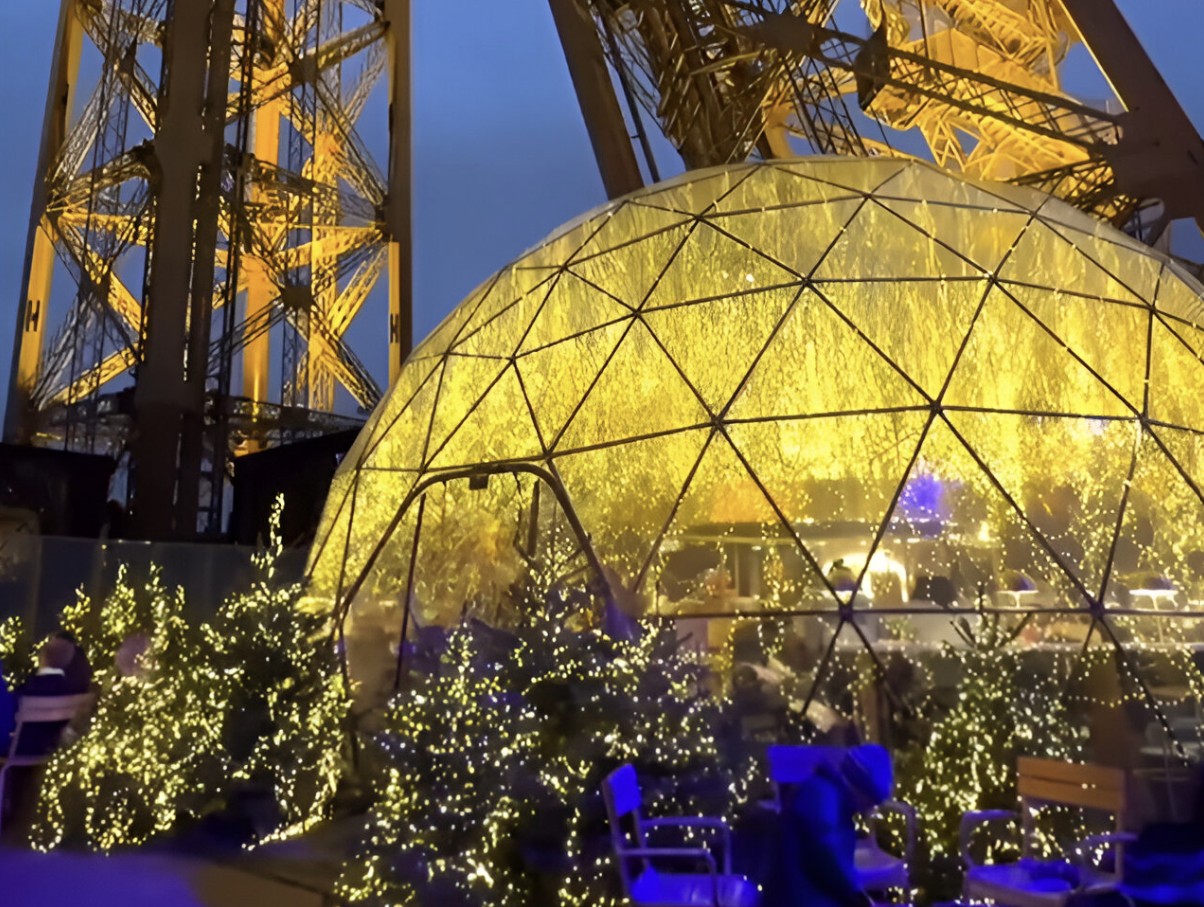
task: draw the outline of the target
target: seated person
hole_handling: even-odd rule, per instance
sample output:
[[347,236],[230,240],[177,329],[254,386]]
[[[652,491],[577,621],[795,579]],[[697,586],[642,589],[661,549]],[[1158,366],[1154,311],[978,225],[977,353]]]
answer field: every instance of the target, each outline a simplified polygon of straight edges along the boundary
[[[38,670],[17,689],[18,700],[30,697],[45,697],[75,695],[81,691],[72,689],[66,673],[76,647],[62,637],[54,636],[48,640],[39,653]],[[22,732],[19,744],[19,755],[29,756],[46,754],[55,748],[68,721],[51,723],[40,723],[26,727]]]
[[854,861],[857,834],[854,822],[855,815],[869,810],[888,799],[894,786],[890,754],[882,747],[871,743],[851,748],[837,763],[822,762],[812,775],[786,794],[781,815],[778,864],[766,889],[765,907],[871,907],[873,901],[860,887]]
[[65,681],[64,695],[77,694],[88,692],[91,687],[93,673],[88,659],[85,653],[71,633],[67,631],[58,631],[53,638],[65,641],[71,646],[71,658],[68,664],[64,669]]

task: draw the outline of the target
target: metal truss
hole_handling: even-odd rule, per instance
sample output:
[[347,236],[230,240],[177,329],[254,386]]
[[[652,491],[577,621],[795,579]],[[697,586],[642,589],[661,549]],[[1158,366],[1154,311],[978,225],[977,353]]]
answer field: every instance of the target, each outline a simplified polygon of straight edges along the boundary
[[[229,458],[289,437],[344,422],[335,409],[371,410],[382,391],[348,341],[348,331],[386,272],[395,284],[408,281],[408,188],[394,185],[408,174],[408,151],[389,148],[390,177],[378,165],[357,126],[375,89],[388,71],[391,144],[408,142],[407,78],[395,72],[409,50],[405,0],[62,0],[27,256],[6,425],[6,440],[118,454],[139,437],[157,436],[156,446],[135,457],[138,473],[158,475],[155,493],[145,488],[142,509],[148,534],[182,534],[219,528]],[[395,371],[409,346],[408,289],[395,285],[391,298],[390,360]],[[110,416],[124,385],[133,385],[133,402],[115,422]],[[175,500],[175,514],[148,514],[147,499]],[[71,284],[52,295],[52,277],[66,273]],[[282,411],[313,413],[312,418],[280,420]]]
[[[1165,87],[1148,76],[1155,71],[1128,30],[1107,49],[1099,46],[1115,28],[1091,44],[1110,78],[1121,67],[1142,77],[1143,105],[1167,110],[1163,125],[1135,119],[1120,107],[1135,104],[1132,96],[1117,100],[1114,111],[1079,103],[1063,91],[1058,70],[1089,12],[1066,0],[1032,0],[1025,11],[999,0],[861,0],[872,36],[864,38],[840,29],[836,17],[855,5],[848,0],[580,0],[600,32],[609,61],[637,104],[629,113],[638,122],[641,110],[653,116],[690,169],[735,162],[751,157],[787,157],[806,149],[816,153],[907,156],[915,146],[900,139],[902,132],[917,132],[934,162],[971,176],[1037,186],[1103,219],[1125,227],[1139,207],[1178,198],[1184,181],[1198,136],[1178,133],[1184,116]],[[1193,204],[1187,215],[1204,218],[1204,207]],[[1152,161],[1149,148],[1162,147]]]

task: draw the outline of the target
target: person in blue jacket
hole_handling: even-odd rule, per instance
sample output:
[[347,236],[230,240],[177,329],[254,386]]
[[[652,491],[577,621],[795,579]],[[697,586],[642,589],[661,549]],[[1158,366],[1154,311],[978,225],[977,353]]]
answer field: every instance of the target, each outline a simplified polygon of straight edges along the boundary
[[766,890],[765,907],[870,907],[874,902],[860,887],[854,861],[856,839],[855,816],[880,804],[890,797],[894,785],[890,753],[879,745],[866,744],[850,748],[838,762],[823,762],[812,775],[788,793],[782,809],[778,866]]

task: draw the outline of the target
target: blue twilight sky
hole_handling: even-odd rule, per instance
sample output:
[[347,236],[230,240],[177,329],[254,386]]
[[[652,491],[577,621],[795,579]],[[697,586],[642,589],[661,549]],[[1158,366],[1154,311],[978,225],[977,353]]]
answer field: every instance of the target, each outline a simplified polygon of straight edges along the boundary
[[[415,0],[415,336],[421,339],[475,285],[560,224],[605,200],[551,19],[546,0]],[[56,0],[0,0],[0,107],[4,122],[0,148],[0,403],[4,401],[36,153],[58,6]],[[1204,127],[1204,95],[1194,49],[1204,31],[1204,0],[1119,0],[1120,6],[1196,124]],[[379,319],[382,349],[361,351],[368,365],[382,377],[385,313],[380,299],[360,318]]]

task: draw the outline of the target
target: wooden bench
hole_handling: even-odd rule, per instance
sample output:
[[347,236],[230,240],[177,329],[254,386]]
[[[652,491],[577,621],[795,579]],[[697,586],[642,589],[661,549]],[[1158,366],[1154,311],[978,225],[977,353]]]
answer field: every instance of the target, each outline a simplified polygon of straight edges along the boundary
[[[1017,763],[1020,811],[989,810],[965,813],[960,824],[960,849],[965,870],[964,897],[968,900],[990,899],[1006,907],[1061,907],[1078,891],[1102,891],[1116,888],[1123,878],[1123,846],[1135,838],[1125,831],[1130,805],[1128,778],[1124,770],[1102,766],[1023,757]],[[971,856],[970,847],[975,830],[985,823],[999,821],[1019,822],[1022,830],[1022,855],[1025,860],[1036,860],[1036,836],[1035,813],[1039,808],[1052,805],[1110,814],[1115,821],[1113,832],[1084,839],[1071,856],[1078,865],[1076,881],[1034,871],[1031,864],[979,864]],[[1116,847],[1115,871],[1106,872],[1093,868],[1090,855],[1109,844]]]

